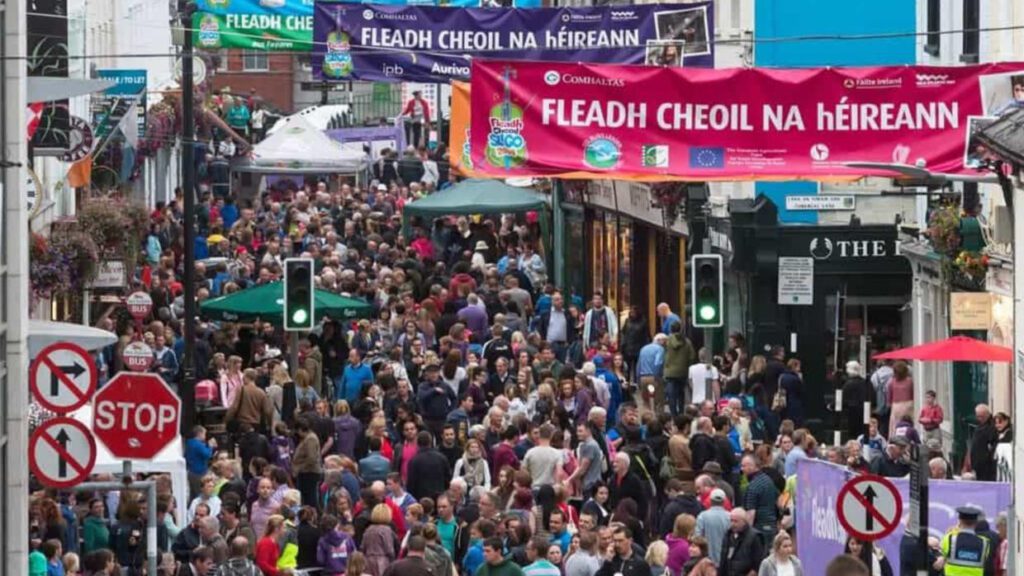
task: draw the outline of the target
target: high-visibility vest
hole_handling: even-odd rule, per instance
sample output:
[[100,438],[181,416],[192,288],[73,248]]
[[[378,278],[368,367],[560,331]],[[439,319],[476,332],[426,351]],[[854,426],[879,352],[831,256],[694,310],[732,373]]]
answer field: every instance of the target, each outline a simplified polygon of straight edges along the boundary
[[977,535],[973,530],[957,529],[949,532],[944,536],[941,546],[941,552],[946,559],[944,576],[983,576],[985,565],[991,553],[991,544],[987,538]]

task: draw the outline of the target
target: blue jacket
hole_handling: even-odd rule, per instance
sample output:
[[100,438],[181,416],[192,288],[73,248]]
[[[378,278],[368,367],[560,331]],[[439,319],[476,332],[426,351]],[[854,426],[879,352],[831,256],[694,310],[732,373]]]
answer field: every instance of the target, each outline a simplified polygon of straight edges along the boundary
[[378,480],[385,481],[391,470],[391,462],[380,454],[380,452],[372,452],[359,461],[358,467],[359,473],[365,483],[371,483]]
[[335,401],[345,399],[353,407],[359,398],[364,382],[368,381],[371,382],[375,379],[373,373],[369,365],[361,362],[357,367],[349,363],[345,365],[341,379],[341,385],[335,387]]
[[208,472],[209,468],[209,461],[213,454],[213,450],[204,442],[194,437],[186,441],[185,450],[185,456],[188,472],[195,475],[202,476]]
[[638,375],[643,376],[654,376],[661,377],[664,365],[665,350],[662,345],[653,342],[641,348],[638,360]]

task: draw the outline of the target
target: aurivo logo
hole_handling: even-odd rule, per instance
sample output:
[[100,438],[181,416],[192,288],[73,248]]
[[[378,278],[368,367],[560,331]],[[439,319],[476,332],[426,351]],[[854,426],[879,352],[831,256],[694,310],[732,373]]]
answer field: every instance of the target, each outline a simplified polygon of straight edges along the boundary
[[561,81],[561,75],[556,71],[551,70],[545,73],[544,77],[544,81],[547,85],[552,86],[558,85]]

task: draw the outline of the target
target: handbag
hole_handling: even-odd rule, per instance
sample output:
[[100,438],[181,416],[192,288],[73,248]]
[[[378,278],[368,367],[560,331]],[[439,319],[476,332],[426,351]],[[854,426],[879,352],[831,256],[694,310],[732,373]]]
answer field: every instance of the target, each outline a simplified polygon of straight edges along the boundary
[[669,455],[665,455],[661,460],[659,470],[659,477],[663,480],[670,480],[676,476],[676,472],[674,464],[673,464]]
[[780,386],[773,397],[771,409],[775,412],[780,412],[786,408],[787,404],[787,398],[786,391]]

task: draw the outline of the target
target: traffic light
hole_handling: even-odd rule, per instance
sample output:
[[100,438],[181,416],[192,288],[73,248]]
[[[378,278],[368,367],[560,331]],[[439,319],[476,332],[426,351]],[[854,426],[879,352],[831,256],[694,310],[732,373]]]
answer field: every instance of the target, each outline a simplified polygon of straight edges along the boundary
[[691,283],[691,295],[692,325],[696,328],[715,328],[723,326],[723,263],[721,255],[703,254],[692,256],[691,263],[692,278]]
[[314,269],[313,260],[309,259],[290,258],[284,261],[284,327],[286,331],[302,331],[311,330],[314,326],[315,322],[313,273]]

